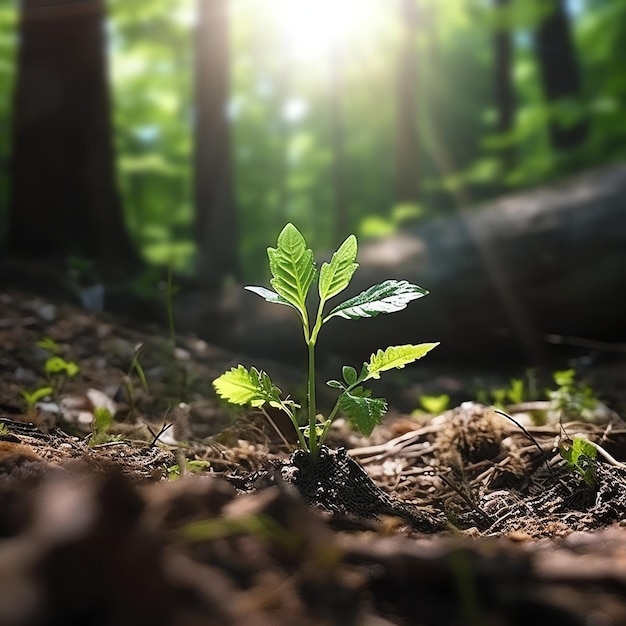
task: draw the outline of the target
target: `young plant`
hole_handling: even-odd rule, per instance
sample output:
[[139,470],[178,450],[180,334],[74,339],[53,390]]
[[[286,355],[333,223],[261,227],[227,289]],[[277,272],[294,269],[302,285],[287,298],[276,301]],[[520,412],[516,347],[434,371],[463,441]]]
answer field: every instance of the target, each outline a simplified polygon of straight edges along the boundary
[[574,437],[570,446],[563,443],[559,444],[559,452],[561,456],[567,463],[568,468],[572,471],[578,473],[587,485],[592,486],[596,483],[596,462],[597,451],[595,446],[589,441],[580,437]]
[[553,377],[555,382],[558,386],[557,390],[551,390],[547,391],[547,395],[553,404],[556,410],[560,412],[560,421],[578,420],[589,421],[593,420],[594,415],[594,411],[597,407],[598,401],[592,389],[584,383],[576,380],[576,371],[572,369],[554,372]]
[[106,442],[110,440],[109,430],[113,422],[113,417],[109,409],[102,407],[96,407],[93,412],[94,417],[92,427],[92,433],[88,444],[92,447]]
[[51,386],[44,386],[38,388],[31,392],[20,389],[19,392],[22,396],[25,402],[27,414],[32,416],[36,411],[36,403],[53,394],[54,390]]
[[[303,236],[293,224],[288,223],[278,236],[277,247],[267,249],[273,291],[264,287],[249,286],[245,288],[272,303],[287,306],[295,310],[301,322],[308,356],[307,396],[306,409],[308,425],[301,428],[296,415],[299,405],[292,400],[282,398],[280,389],[273,384],[268,374],[253,367],[249,371],[241,364],[226,372],[213,381],[214,388],[220,397],[232,403],[262,408],[266,404],[284,411],[293,423],[301,447],[315,459],[333,420],[340,414],[346,417],[352,425],[368,436],[388,408],[385,398],[374,398],[362,384],[369,380],[378,379],[384,371],[403,367],[422,357],[439,343],[411,344],[392,346],[372,354],[369,361],[363,363],[360,372],[348,365],[342,368],[342,380],[328,380],[327,385],[340,391],[336,403],[326,419],[316,414],[316,398],[315,346],[322,326],[335,317],[351,320],[373,317],[381,313],[392,313],[403,309],[412,301],[426,295],[428,291],[407,281],[387,280],[366,290],[325,312],[328,301],[347,288],[357,267],[357,238],[353,235],[348,236],[331,258],[330,263],[323,263],[318,275],[313,254]],[[307,305],[307,297],[317,279],[317,306],[311,314]]]
[[435,396],[431,395],[421,395],[419,398],[419,402],[423,410],[432,415],[440,415],[446,411],[447,411],[450,405],[450,397],[447,393]]

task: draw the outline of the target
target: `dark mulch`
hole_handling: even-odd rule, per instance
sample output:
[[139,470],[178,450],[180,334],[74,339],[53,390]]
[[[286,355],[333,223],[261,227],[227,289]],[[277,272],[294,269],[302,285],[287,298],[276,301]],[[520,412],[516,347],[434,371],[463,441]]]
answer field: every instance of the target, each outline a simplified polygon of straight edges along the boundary
[[[279,436],[258,414],[227,410],[214,396],[209,381],[244,358],[190,337],[178,337],[176,352],[157,329],[134,330],[115,319],[13,292],[0,295],[0,560],[0,624],[10,626],[61,624],[247,624],[471,624],[527,624],[532,620],[555,624],[626,624],[626,425],[611,410],[595,421],[518,426],[482,404],[467,402],[441,415],[417,420],[392,410],[370,439],[358,436],[339,420],[317,464],[291,447],[287,428]],[[46,335],[56,341],[62,356],[80,365],[80,374],[64,382],[47,404],[28,412],[19,389],[31,390],[46,381],[42,366],[48,356],[36,343]],[[558,443],[582,436],[599,447],[594,479],[589,485],[559,456]],[[114,439],[95,443],[90,425],[96,405],[112,407]],[[147,390],[130,367],[139,343]],[[275,364],[278,377],[290,384],[291,369]]]

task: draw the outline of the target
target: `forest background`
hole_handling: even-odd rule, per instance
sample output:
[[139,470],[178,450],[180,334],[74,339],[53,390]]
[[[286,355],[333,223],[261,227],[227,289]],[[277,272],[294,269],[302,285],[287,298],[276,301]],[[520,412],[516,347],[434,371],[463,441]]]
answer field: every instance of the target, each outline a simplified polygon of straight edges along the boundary
[[626,0],[114,0],[0,0],[0,239],[3,255],[39,259],[61,258],[105,276],[130,276],[150,287],[155,268],[168,267],[210,285],[232,280],[258,283],[267,280],[266,250],[287,220],[296,223],[313,249],[331,250],[352,231],[363,241],[388,236],[434,216],[454,215],[461,204],[475,207],[509,192],[530,189],[582,171],[624,161],[626,154]]

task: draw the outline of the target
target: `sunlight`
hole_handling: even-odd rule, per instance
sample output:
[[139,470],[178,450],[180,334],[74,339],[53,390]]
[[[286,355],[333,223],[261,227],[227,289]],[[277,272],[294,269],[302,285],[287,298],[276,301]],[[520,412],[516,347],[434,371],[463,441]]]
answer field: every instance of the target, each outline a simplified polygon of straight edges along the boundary
[[304,62],[312,62],[320,60],[333,52],[340,46],[345,46],[360,38],[366,38],[368,31],[374,23],[373,17],[375,5],[380,3],[375,0],[265,0],[268,11],[283,33],[286,48],[294,59]]

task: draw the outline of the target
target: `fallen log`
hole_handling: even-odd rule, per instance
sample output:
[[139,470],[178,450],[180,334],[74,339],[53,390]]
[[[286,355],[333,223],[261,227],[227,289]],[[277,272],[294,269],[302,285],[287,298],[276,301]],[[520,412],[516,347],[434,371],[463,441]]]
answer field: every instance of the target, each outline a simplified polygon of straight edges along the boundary
[[[429,290],[430,294],[391,318],[385,315],[357,321],[333,320],[320,335],[319,351],[366,359],[372,350],[392,344],[442,341],[442,345],[428,357],[429,362],[464,359],[474,362],[508,359],[513,362],[523,359],[530,365],[541,365],[550,344],[569,337],[595,342],[623,342],[626,338],[626,300],[620,296],[626,289],[626,163],[609,168],[591,171],[549,186],[506,196],[482,206],[461,209],[454,214],[425,220],[400,233],[375,241],[361,241],[358,259],[361,265],[344,297],[351,296],[376,283],[389,278],[409,280]],[[236,286],[210,316],[182,294],[177,315],[181,328],[197,332],[207,339],[250,354],[299,359],[302,353],[301,328],[289,308],[271,306]]]

